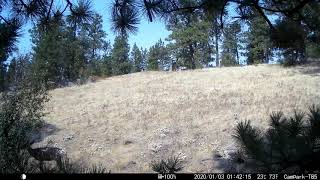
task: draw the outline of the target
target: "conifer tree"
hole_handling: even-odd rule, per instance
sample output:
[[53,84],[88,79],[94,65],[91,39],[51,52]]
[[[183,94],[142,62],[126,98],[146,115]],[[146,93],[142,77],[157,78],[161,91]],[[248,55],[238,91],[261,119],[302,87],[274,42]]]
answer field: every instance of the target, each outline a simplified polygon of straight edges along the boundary
[[245,42],[248,45],[246,46],[247,54],[246,52],[247,58],[247,64],[249,64],[268,63],[270,60],[272,56],[272,43],[270,39],[270,31],[268,25],[264,20],[264,19],[257,15],[256,15],[251,18],[250,18],[248,22],[249,28],[247,32],[245,33],[246,37]]
[[98,14],[95,14],[92,19],[92,23],[88,26],[87,27],[87,36],[88,50],[87,48],[88,67],[89,75],[94,75],[99,76],[103,74],[102,67],[101,67],[103,63],[103,56],[109,53],[104,51],[109,51],[109,43],[105,39],[107,35],[105,31],[102,29],[102,25],[103,21],[102,20],[102,16]]
[[33,61],[32,66],[33,72],[37,77],[40,81],[45,82],[48,86],[48,83],[53,83],[55,86],[60,83],[64,82],[64,76],[66,68],[66,61],[65,59],[66,55],[65,48],[56,48],[59,47],[64,47],[65,45],[64,37],[65,33],[64,28],[64,21],[60,18],[50,24],[50,26],[47,31],[43,31],[36,26],[32,31],[32,40],[35,45],[33,48],[34,53],[33,54]]
[[241,31],[241,27],[239,23],[240,22],[235,21],[227,26],[226,28],[225,26],[223,44],[222,49],[223,47],[222,54],[222,62],[221,62],[223,66],[231,66],[238,65],[239,63],[239,34]]
[[164,44],[164,42],[160,39],[154,46],[150,47],[148,55],[147,65],[148,63],[147,69],[150,70],[161,70],[168,69],[170,65],[170,59],[168,51]]
[[133,70],[133,72],[140,72],[143,68],[143,59],[142,54],[140,50],[136,44],[134,44],[131,52],[131,58],[134,65]]
[[[320,107],[311,106],[307,115],[303,113],[295,111],[293,117],[285,117],[281,111],[270,115],[270,128],[264,133],[251,125],[250,121],[241,122],[237,125],[234,137],[240,145],[239,156],[243,159],[237,162],[245,162],[248,168],[253,168],[253,171],[260,172],[289,173],[300,173],[315,172],[320,170],[319,162],[320,158]],[[254,164],[249,165],[247,160],[254,160]]]
[[128,41],[126,36],[117,36],[114,41],[113,48],[111,53],[112,65],[112,71],[114,75],[118,75],[127,74],[131,72],[132,65],[130,62],[129,57],[129,53],[130,49],[129,45],[127,41]]
[[[175,58],[179,60],[178,64],[185,66],[189,69],[194,69],[198,67],[201,67],[201,63],[208,63],[211,51],[211,46],[209,45],[211,24],[208,20],[204,18],[198,13],[191,13],[191,14],[180,12],[176,12],[169,16],[169,19],[167,25],[168,30],[172,31],[167,40],[171,41],[170,46],[171,50],[175,52],[174,54]],[[184,5],[189,5],[194,4],[197,2],[192,0],[193,1],[181,1],[178,2]]]
[[9,64],[6,79],[6,83],[7,81],[8,86],[16,85],[17,84],[23,80],[27,78],[26,77],[30,75],[30,68],[31,62],[31,58],[28,53],[27,55],[20,55],[12,59]]
[[276,23],[276,30],[272,32],[271,39],[272,40],[274,47],[275,47],[279,49],[283,52],[284,59],[283,60],[284,65],[294,65],[298,63],[298,62],[302,63],[306,61],[305,52],[306,54],[306,39],[307,33],[304,27],[300,24],[290,19],[281,19],[283,20],[278,20]]

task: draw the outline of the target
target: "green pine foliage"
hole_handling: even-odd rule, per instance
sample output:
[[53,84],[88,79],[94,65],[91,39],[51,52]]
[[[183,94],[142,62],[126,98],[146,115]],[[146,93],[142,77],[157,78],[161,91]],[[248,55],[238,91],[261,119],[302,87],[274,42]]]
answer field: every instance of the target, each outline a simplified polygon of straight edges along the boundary
[[309,109],[308,115],[301,112],[295,111],[292,117],[285,117],[281,111],[270,115],[270,127],[267,131],[263,132],[253,127],[249,121],[240,122],[235,129],[235,133],[233,136],[237,141],[240,146],[239,152],[241,152],[245,162],[251,160],[255,161],[254,167],[250,166],[248,167],[254,169],[254,171],[263,172],[268,172],[283,173],[287,172],[296,173],[302,173],[319,172],[320,148],[320,107],[312,106]]
[[6,90],[8,85],[6,81],[6,72],[7,66],[6,62],[9,56],[16,48],[15,44],[16,40],[20,33],[20,29],[21,25],[19,21],[17,19],[13,19],[8,22],[11,24],[7,24],[7,23],[0,20],[0,92]]
[[[171,42],[169,46],[174,55],[177,60],[177,64],[187,67],[189,69],[194,69],[198,68],[203,67],[202,64],[206,64],[210,59],[210,55],[212,48],[209,43],[210,39],[210,33],[212,25],[208,20],[197,13],[191,13],[189,14],[177,12],[171,15],[168,22],[167,29],[172,31],[167,40]],[[191,1],[181,1],[178,2],[184,5],[189,5],[197,3],[193,0]]]
[[163,41],[160,39],[154,46],[150,47],[147,60],[147,69],[150,70],[163,70],[169,68],[171,61],[170,57],[169,56],[168,50],[165,46]]
[[0,92],[5,90],[7,86],[5,78],[7,74],[6,75],[6,70],[7,66],[4,62],[0,62]]
[[133,70],[133,72],[140,72],[143,68],[143,60],[142,53],[136,44],[134,44],[131,52],[131,61],[132,61],[134,65]]
[[109,56],[110,47],[109,43],[105,40],[106,34],[102,29],[102,16],[88,12],[85,16],[88,18],[79,18],[72,15],[67,16],[67,18],[60,17],[49,23],[44,31],[40,25],[34,27],[32,31],[32,40],[34,44],[33,53],[32,65],[34,73],[47,84],[54,87],[67,84],[67,82],[78,81],[85,82],[89,76],[102,76],[107,75],[103,69],[105,56]]
[[127,37],[123,36],[117,36],[114,41],[114,43],[113,48],[111,53],[112,65],[112,74],[115,75],[119,75],[131,73],[132,65],[129,58],[129,54],[130,48],[129,46]]
[[56,21],[54,21],[46,31],[42,31],[39,27],[35,27],[32,31],[32,35],[33,41],[35,45],[33,48],[34,52],[33,55],[32,68],[35,75],[41,82],[45,82],[46,86],[54,85],[55,86],[63,81],[66,67],[68,61],[64,58],[67,57],[66,49],[64,48],[66,44],[64,40],[65,32],[63,19],[59,19]]
[[238,37],[240,32],[241,32],[241,26],[239,22],[237,21],[235,21],[227,26],[224,31],[223,35],[224,35],[222,50],[222,60],[221,64],[224,66],[234,66],[239,65],[239,41]]
[[249,19],[248,24],[249,28],[247,32],[245,33],[246,39],[245,37],[246,48],[247,64],[253,64],[268,63],[270,60],[273,54],[272,53],[272,43],[269,36],[270,32],[268,24],[265,22],[263,18],[257,15],[253,15],[253,17]]
[[284,59],[282,60],[284,65],[286,66],[290,66],[295,65],[298,63],[304,63],[306,60],[305,53],[306,55],[306,38],[307,34],[305,30],[301,25],[296,22],[292,21],[288,19],[285,19],[277,21],[276,28],[272,34],[271,36],[274,47],[279,48],[283,53]]
[[11,87],[17,84],[30,75],[31,58],[30,55],[26,54],[28,55],[20,55],[16,57],[13,58],[10,62],[7,73],[6,78],[7,86],[10,87]]

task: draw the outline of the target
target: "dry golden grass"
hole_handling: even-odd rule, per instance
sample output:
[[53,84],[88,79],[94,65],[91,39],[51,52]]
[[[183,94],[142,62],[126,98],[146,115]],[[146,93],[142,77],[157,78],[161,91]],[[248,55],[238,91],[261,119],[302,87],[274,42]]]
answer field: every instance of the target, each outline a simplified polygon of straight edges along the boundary
[[319,105],[320,99],[320,79],[319,66],[311,65],[292,68],[282,68],[276,65],[260,65],[254,66],[210,69],[178,72],[144,72],[108,78],[97,82],[84,85],[58,89],[51,91],[52,98],[47,107],[48,114],[45,120],[50,124],[56,126],[57,131],[45,138],[43,142],[50,140],[65,148],[72,160],[82,160],[90,164],[95,163],[101,163],[113,172],[152,172],[149,163],[153,160],[179,154],[186,162],[184,172],[221,172],[213,157],[213,152],[219,152],[222,156],[225,149],[234,148],[235,144],[231,136],[235,125],[239,120],[251,119],[255,126],[264,127],[268,124],[267,119],[270,112],[281,110],[289,114],[296,108],[303,110],[314,103]]

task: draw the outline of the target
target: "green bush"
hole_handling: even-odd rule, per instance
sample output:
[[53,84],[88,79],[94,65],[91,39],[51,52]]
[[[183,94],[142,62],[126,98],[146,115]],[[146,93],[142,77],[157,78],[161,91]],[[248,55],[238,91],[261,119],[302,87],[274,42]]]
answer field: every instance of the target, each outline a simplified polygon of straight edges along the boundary
[[38,130],[41,126],[43,121],[42,122],[44,104],[48,99],[48,97],[45,89],[40,86],[30,83],[33,82],[29,79],[24,79],[20,84],[15,86],[13,90],[8,92],[3,92],[0,107],[0,171],[4,173],[14,173],[21,172],[25,171],[27,155],[21,152],[25,147],[25,146],[28,141],[30,136]]
[[304,113],[295,111],[293,117],[285,117],[281,111],[270,115],[270,128],[264,133],[253,127],[249,121],[240,122],[235,129],[235,133],[233,136],[237,141],[240,146],[239,152],[241,152],[245,162],[251,160],[255,161],[255,167],[251,167],[263,172],[273,172],[277,173],[282,172],[300,172],[304,173],[315,172],[319,172],[320,168],[319,161],[320,163],[320,107],[313,106],[309,108],[309,111],[306,116]]

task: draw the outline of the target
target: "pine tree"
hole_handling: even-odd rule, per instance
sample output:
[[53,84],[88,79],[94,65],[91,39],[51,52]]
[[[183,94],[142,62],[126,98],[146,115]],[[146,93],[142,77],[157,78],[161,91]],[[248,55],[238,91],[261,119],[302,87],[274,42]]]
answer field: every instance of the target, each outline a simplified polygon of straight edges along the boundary
[[111,76],[112,74],[112,60],[111,56],[104,56],[100,64],[101,75],[104,76]]
[[[7,65],[6,63],[7,59],[12,52],[16,49],[15,42],[19,34],[20,26],[21,26],[18,20],[15,19],[8,21],[10,23],[4,22],[1,18],[0,23],[0,92],[6,89],[7,87],[6,77],[7,69]],[[0,7],[0,11],[1,13],[1,9]]]
[[87,72],[86,70],[89,63],[89,59],[91,55],[91,52],[89,48],[89,40],[88,33],[89,23],[85,22],[82,22],[78,20],[75,23],[74,20],[70,17],[68,17],[66,23],[67,21],[66,31],[65,46],[67,57],[68,59],[65,61],[67,64],[66,76],[69,80],[74,81],[78,79],[82,81],[87,77]]
[[221,24],[218,23],[219,20],[217,19],[219,18],[217,15],[213,17],[213,25],[212,32],[214,36],[215,48],[215,52],[216,56],[215,59],[216,63],[216,67],[220,67],[220,60],[221,62],[219,55],[219,45],[220,39],[222,32],[221,28]]
[[284,65],[294,65],[298,63],[298,62],[302,62],[302,63],[306,61],[305,52],[306,54],[306,39],[307,33],[303,25],[289,19],[281,19],[283,20],[278,20],[276,23],[276,30],[273,31],[271,37],[274,47],[278,48],[279,49],[283,52],[284,60],[283,58]]
[[[243,158],[240,162],[245,162],[247,166],[257,172],[291,173],[308,173],[315,172],[320,170],[319,162],[320,158],[320,107],[313,106],[309,108],[309,111],[306,117],[304,113],[295,111],[293,117],[284,117],[282,112],[274,113],[270,115],[270,128],[264,133],[251,125],[249,121],[241,122],[237,125],[234,137],[240,145],[239,156]],[[253,166],[246,163],[250,159],[255,160]]]
[[257,15],[256,15],[249,19],[248,24],[249,28],[247,32],[246,33],[245,32],[247,48],[246,46],[247,51],[246,56],[247,54],[247,64],[269,63],[271,56],[272,58],[272,44],[270,40],[270,32],[268,24],[265,22],[263,18]]
[[143,59],[142,54],[140,50],[136,44],[134,44],[131,52],[131,58],[134,65],[133,70],[133,72],[140,72],[143,68]]
[[142,69],[143,71],[147,69],[148,54],[148,50],[146,49],[141,48],[141,51],[140,49],[142,56]]
[[170,65],[171,62],[169,54],[167,49],[164,44],[164,42],[160,39],[154,46],[150,47],[147,62],[148,66],[147,67],[148,70],[161,70],[168,69]]
[[235,21],[227,26],[224,31],[224,35],[223,44],[222,48],[223,48],[222,58],[222,62],[221,62],[223,66],[231,66],[238,65],[239,63],[239,37],[238,39],[239,34],[241,31],[241,27],[239,23],[240,22]]
[[64,35],[64,24],[63,19],[59,19],[56,21],[51,23],[50,28],[46,31],[42,31],[39,27],[35,26],[32,31],[32,38],[35,45],[33,48],[34,53],[33,54],[33,61],[32,65],[33,73],[40,79],[38,80],[47,84],[52,82],[55,86],[63,82],[65,78],[64,74],[66,69],[66,48],[60,48],[65,46]]
[[7,74],[6,73],[6,64],[4,62],[0,62],[0,92],[6,89],[6,83],[5,78]]
[[102,16],[98,14],[95,14],[93,18],[92,22],[88,27],[88,28],[89,48],[91,52],[91,59],[99,59],[100,54],[101,56],[101,51],[102,51],[107,42],[105,40],[107,34],[105,32],[102,28],[102,22],[103,24]]
[[[189,69],[194,69],[208,62],[210,56],[211,50],[211,46],[209,45],[210,37],[210,31],[212,26],[211,22],[210,22],[198,13],[192,13],[174,12],[169,18],[167,25],[168,30],[172,31],[172,34],[170,34],[168,40],[171,42],[170,47],[174,54],[173,54],[178,61],[177,63],[182,66],[185,66]],[[183,5],[192,5],[196,3],[196,1],[193,0],[189,1],[178,1]]]
[[155,46],[151,46],[153,47],[150,47],[148,55],[147,64],[147,69],[150,70],[159,70],[159,51],[157,47]]
[[112,71],[114,75],[118,75],[127,74],[131,72],[132,66],[129,59],[129,54],[130,48],[128,42],[127,37],[123,36],[117,36],[114,41],[114,43],[113,48],[111,53],[112,65]]
[[102,68],[104,51],[108,51],[109,45],[109,41],[108,43],[105,39],[107,34],[105,32],[102,28],[102,16],[98,14],[95,14],[92,19],[92,23],[86,27],[87,31],[87,39],[88,49],[87,47],[88,64],[88,73],[89,77],[90,75],[101,76],[103,73]]
[[30,74],[31,57],[27,54],[28,55],[21,55],[12,59],[9,64],[6,79],[7,84],[8,82],[8,86],[16,85],[24,79],[26,79]]

